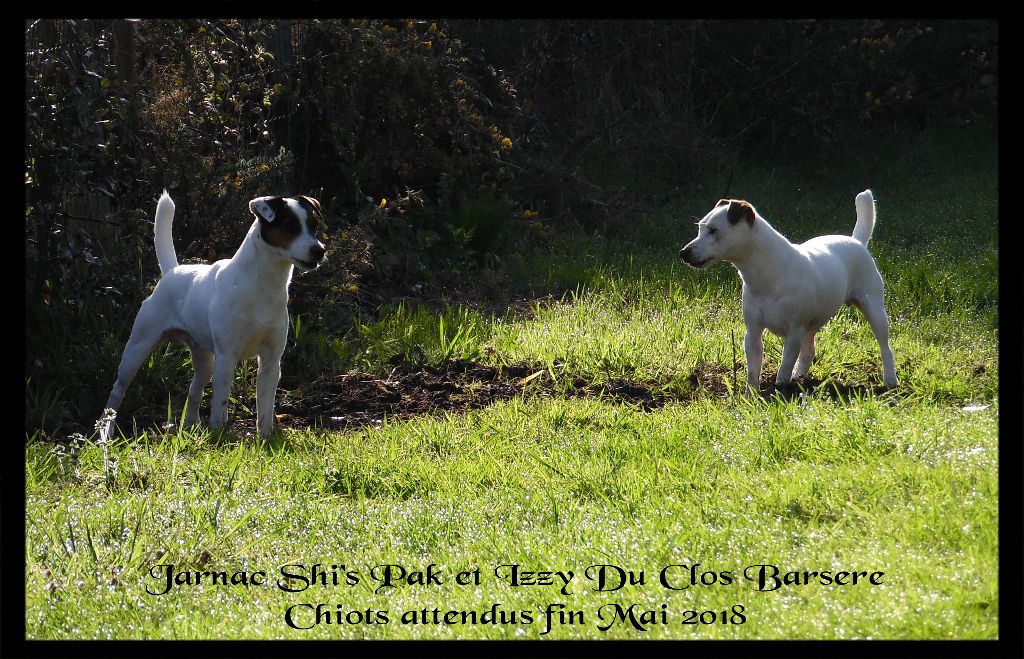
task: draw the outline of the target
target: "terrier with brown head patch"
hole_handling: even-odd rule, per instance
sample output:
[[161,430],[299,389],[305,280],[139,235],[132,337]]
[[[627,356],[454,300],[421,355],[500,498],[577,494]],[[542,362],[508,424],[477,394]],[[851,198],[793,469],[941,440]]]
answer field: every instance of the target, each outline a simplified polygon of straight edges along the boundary
[[722,199],[698,224],[698,236],[681,250],[681,258],[692,267],[704,268],[724,260],[736,266],[742,281],[742,305],[746,333],[744,344],[747,367],[747,393],[758,392],[763,358],[763,333],[766,328],[784,339],[783,353],[776,381],[776,386],[790,383],[794,374],[798,377],[805,376],[815,355],[815,334],[845,304],[856,306],[864,313],[880,346],[884,385],[891,388],[898,384],[889,338],[889,325],[884,303],[884,290],[881,276],[867,247],[876,219],[874,199],[869,189],[856,196],[857,221],[851,237],[835,235],[817,237],[798,245],[792,243],[773,228],[747,201]]
[[173,202],[165,190],[158,202],[154,226],[154,244],[162,276],[150,297],[143,302],[136,318],[99,428],[102,439],[108,438],[124,395],[141,364],[156,347],[171,341],[184,343],[190,348],[195,371],[185,406],[185,425],[198,423],[200,402],[206,385],[213,379],[210,426],[217,430],[227,423],[227,404],[236,365],[242,360],[257,357],[257,429],[260,436],[268,436],[273,430],[275,396],[288,330],[288,287],[294,267],[302,271],[315,269],[323,260],[326,249],[316,234],[323,219],[318,201],[309,197],[257,197],[248,203],[255,220],[234,256],[208,265],[179,265],[172,240]]

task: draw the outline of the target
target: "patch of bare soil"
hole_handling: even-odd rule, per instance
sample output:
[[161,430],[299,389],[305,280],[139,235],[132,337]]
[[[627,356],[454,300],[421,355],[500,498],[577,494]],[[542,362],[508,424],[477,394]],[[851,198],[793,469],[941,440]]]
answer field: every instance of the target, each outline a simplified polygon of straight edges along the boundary
[[279,399],[277,409],[279,424],[291,427],[321,427],[329,429],[378,424],[385,419],[405,419],[419,415],[443,412],[456,412],[483,407],[494,402],[509,399],[522,391],[522,385],[516,384],[531,373],[527,366],[493,367],[467,362],[452,361],[439,368],[427,368],[409,372],[393,371],[387,378],[355,372],[314,380],[300,387],[295,396],[285,395]]
[[403,372],[397,369],[386,378],[357,372],[317,379],[301,386],[294,394],[280,396],[277,407],[278,423],[288,427],[337,429],[354,426],[379,424],[385,419],[405,419],[420,415],[444,412],[459,412],[483,407],[497,401],[508,400],[519,394],[560,395],[583,398],[598,397],[617,402],[637,405],[645,411],[656,409],[670,402],[690,399],[699,393],[725,394],[728,390],[724,379],[729,372],[726,366],[709,362],[700,363],[687,379],[690,387],[681,393],[667,393],[661,384],[618,378],[599,384],[578,379],[565,391],[554,388],[546,368],[523,364],[498,367],[463,361],[450,361],[439,367]]
[[[726,397],[735,378],[734,386],[743,387],[744,372],[733,373],[727,365],[708,361],[699,363],[685,379],[668,386],[663,383],[617,378],[600,383],[577,379],[568,386],[555,386],[547,370],[535,365],[490,366],[466,361],[450,361],[439,367],[405,371],[397,368],[387,377],[358,372],[323,377],[304,383],[294,390],[279,390],[276,411],[278,426],[299,429],[318,428],[330,430],[379,425],[385,420],[401,420],[427,414],[456,413],[479,408],[520,395],[565,396],[575,398],[601,398],[615,402],[634,405],[645,411],[655,410],[671,402],[684,402],[700,396]],[[792,399],[814,389],[838,401],[848,400],[851,396],[882,393],[883,388],[865,383],[843,384],[806,378],[790,386],[776,389],[772,374],[766,373],[760,387],[762,395]],[[252,391],[235,391],[240,402],[231,413],[229,432],[246,435],[255,433],[255,397]],[[156,410],[137,410],[133,417],[120,419],[122,428],[163,426],[165,421]]]

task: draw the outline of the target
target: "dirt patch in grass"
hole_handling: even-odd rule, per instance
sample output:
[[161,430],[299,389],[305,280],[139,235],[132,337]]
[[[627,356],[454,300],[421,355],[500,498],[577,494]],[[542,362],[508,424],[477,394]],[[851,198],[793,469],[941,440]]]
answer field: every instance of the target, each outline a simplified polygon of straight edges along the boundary
[[[561,396],[576,398],[602,398],[613,402],[636,405],[648,412],[671,402],[688,400],[700,395],[725,395],[728,390],[725,380],[729,373],[728,368],[720,364],[701,362],[686,379],[687,386],[671,387],[655,382],[643,382],[620,378],[596,383],[577,378],[571,384],[555,382],[546,368],[527,364],[492,366],[463,361],[450,361],[437,368],[428,367],[412,371],[394,370],[387,378],[358,372],[317,379],[301,386],[296,390],[279,396],[277,411],[279,424],[285,427],[339,429],[355,426],[380,424],[386,419],[405,419],[420,415],[448,412],[456,413],[479,408],[520,395]],[[236,424],[246,424],[246,419],[240,419]]]
[[[279,389],[275,412],[277,426],[295,429],[341,430],[355,427],[380,425],[386,420],[403,420],[426,414],[458,413],[510,399],[518,395],[577,398],[601,398],[615,403],[634,405],[649,412],[672,402],[685,402],[700,397],[726,397],[733,386],[743,387],[744,372],[733,373],[727,365],[714,362],[700,362],[687,376],[667,382],[640,381],[622,377],[599,381],[554,379],[545,367],[527,364],[493,366],[465,361],[449,361],[438,367],[425,367],[413,370],[396,368],[387,376],[356,372],[317,378],[290,390]],[[881,393],[882,389],[868,384],[841,384],[810,379],[776,390],[772,381],[775,375],[766,373],[761,388],[762,395],[796,399],[804,392],[816,390],[838,401],[860,394],[867,395]],[[255,391],[235,391],[238,401],[230,413],[229,432],[244,435],[255,433]],[[166,418],[156,409],[140,409],[118,420],[123,431],[166,426]]]
[[317,379],[301,386],[294,392],[280,395],[277,408],[278,422],[287,427],[321,427],[327,429],[339,429],[353,426],[381,424],[384,419],[405,419],[420,415],[445,412],[458,412],[483,407],[497,401],[507,400],[523,391],[519,381],[531,374],[527,366],[492,367],[468,362],[449,362],[439,368],[427,368],[406,372],[396,369],[387,377],[355,372]]

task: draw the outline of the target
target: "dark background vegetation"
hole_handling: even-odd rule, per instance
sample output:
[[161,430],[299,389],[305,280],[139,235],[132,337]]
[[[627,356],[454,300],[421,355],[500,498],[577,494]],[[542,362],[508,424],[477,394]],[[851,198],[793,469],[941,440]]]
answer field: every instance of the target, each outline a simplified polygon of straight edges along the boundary
[[[774,166],[835,158],[869,143],[940,126],[954,130],[973,123],[994,123],[998,84],[998,27],[995,21],[854,20],[717,21],[611,20],[43,20],[25,23],[25,173],[26,431],[53,432],[99,414],[138,305],[158,278],[150,228],[157,196],[166,187],[177,204],[174,231],[180,261],[207,262],[232,255],[251,221],[245,202],[261,194],[310,194],[324,204],[331,258],[318,272],[293,280],[292,315],[321,340],[286,352],[286,374],[348,368],[344,339],[355,319],[398,299],[489,301],[499,308],[510,294],[543,294],[510,267],[515,255],[574,231],[620,232],[631,215],[705,190],[709,203],[729,192],[708,183],[754,162]],[[188,380],[186,362],[169,374],[145,368],[138,378]]]

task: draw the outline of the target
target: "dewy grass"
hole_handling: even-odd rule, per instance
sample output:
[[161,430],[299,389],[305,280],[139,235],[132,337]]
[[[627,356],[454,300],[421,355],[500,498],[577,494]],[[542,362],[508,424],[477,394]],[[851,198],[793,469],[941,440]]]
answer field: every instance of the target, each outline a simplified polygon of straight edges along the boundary
[[[427,416],[334,433],[284,431],[269,446],[230,434],[216,439],[205,429],[133,435],[102,445],[89,438],[60,446],[30,438],[26,448],[26,625],[29,639],[990,639],[998,637],[998,353],[994,175],[975,174],[972,186],[945,185],[939,169],[926,181],[910,176],[872,185],[879,198],[879,230],[871,244],[886,282],[900,389],[881,394],[878,349],[862,316],[845,309],[822,330],[812,376],[844,387],[833,397],[824,384],[804,395],[751,399],[708,391],[651,411],[595,398],[562,398],[557,387],[526,388],[524,395],[462,414]],[[682,388],[698,363],[744,368],[738,276],[728,265],[698,272],[677,263],[676,251],[693,233],[692,221],[710,201],[702,199],[638,219],[630,236],[607,240],[592,236],[522,258],[523,269],[538,280],[573,283],[563,299],[495,317],[463,306],[437,310],[399,305],[353,331],[354,366],[386,373],[393,358],[429,366],[451,358],[541,365],[557,382],[631,380]],[[751,177],[740,180],[757,207],[777,205],[772,222],[793,240],[852,228],[853,198],[832,215],[777,175],[768,186]],[[766,369],[777,367],[782,342],[766,339]],[[827,197],[840,199],[849,191],[833,183]]]

